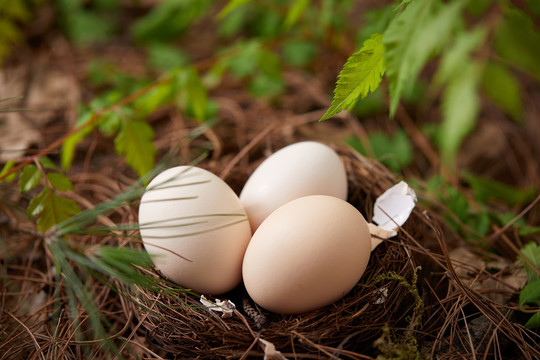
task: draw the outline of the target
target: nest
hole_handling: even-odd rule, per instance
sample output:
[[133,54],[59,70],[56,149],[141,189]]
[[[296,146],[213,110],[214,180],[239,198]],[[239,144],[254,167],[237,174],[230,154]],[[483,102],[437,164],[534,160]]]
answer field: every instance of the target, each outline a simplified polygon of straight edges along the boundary
[[[381,337],[385,326],[412,330],[412,319],[420,319],[422,305],[411,293],[419,267],[432,271],[435,266],[433,262],[416,254],[409,248],[414,242],[426,243],[435,241],[438,235],[436,223],[416,209],[398,236],[383,243],[372,253],[368,267],[358,284],[341,300],[327,307],[301,315],[278,315],[267,312],[252,302],[242,285],[219,298],[231,300],[236,306],[233,316],[225,319],[201,305],[199,296],[187,293],[172,297],[167,291],[156,293],[140,289],[133,297],[135,310],[149,342],[157,353],[167,357],[196,358],[250,358],[278,356],[297,358],[318,358],[322,357],[361,358],[360,354],[373,353],[373,342]],[[367,159],[350,149],[339,147],[338,152],[345,165],[348,174],[349,200],[370,221],[374,200],[397,181],[383,166]],[[248,175],[232,170],[227,173],[226,181],[235,189],[241,188]],[[420,277],[430,276],[432,281],[435,273],[429,274],[421,270]],[[438,284],[442,292],[447,283],[443,281]],[[271,351],[275,348],[280,355]]]

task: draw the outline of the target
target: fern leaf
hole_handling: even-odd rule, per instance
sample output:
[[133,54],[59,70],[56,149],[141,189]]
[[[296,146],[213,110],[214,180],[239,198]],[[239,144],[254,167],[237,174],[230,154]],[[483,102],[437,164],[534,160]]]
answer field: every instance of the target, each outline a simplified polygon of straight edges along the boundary
[[152,142],[154,133],[152,127],[145,122],[124,119],[120,131],[115,139],[115,147],[118,154],[125,155],[126,163],[132,167],[141,176],[145,175],[153,168],[155,160],[156,149]]
[[407,81],[416,79],[419,73],[429,59],[440,51],[446,44],[453,30],[459,22],[461,9],[464,1],[455,1],[448,4],[443,4],[438,0],[417,0],[407,5],[402,12],[393,19],[384,34],[385,56],[391,101],[390,115],[394,115],[405,85]]
[[363,47],[349,58],[340,73],[334,93],[334,98],[330,107],[321,119],[321,121],[325,120],[333,116],[354,104],[359,97],[363,98],[370,92],[372,92],[378,88],[385,70],[383,35],[379,34],[373,34],[371,38],[365,41]]

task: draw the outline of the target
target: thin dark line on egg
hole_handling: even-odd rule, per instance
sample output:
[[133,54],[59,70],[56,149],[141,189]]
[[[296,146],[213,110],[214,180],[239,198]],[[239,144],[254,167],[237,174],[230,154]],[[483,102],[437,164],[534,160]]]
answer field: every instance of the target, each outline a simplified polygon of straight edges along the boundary
[[213,231],[228,227],[248,220],[246,216],[246,219],[239,220],[231,223],[211,228],[201,231],[184,234],[182,234],[171,236],[159,236],[145,235],[144,238],[151,239],[169,239],[186,237],[196,235],[202,234]]
[[[168,252],[185,260],[189,262],[193,262],[193,260],[191,260],[177,253],[172,250],[152,243],[145,243],[144,246],[152,246],[157,248]],[[157,256],[159,256],[158,254]]]
[[181,224],[165,225],[158,225],[145,227],[141,227],[138,229],[145,229],[143,230],[150,229],[155,229],[170,228],[183,227],[201,224],[208,223],[208,221],[200,221],[198,222],[194,222]]
[[178,217],[167,219],[143,223],[140,224],[139,228],[143,228],[150,225],[159,224],[163,224],[169,222],[180,220],[191,219],[203,218],[208,217],[247,217],[247,215],[242,213],[219,213],[215,214],[208,214],[194,215]]
[[178,184],[164,186],[160,186],[161,184],[156,185],[156,186],[146,190],[147,191],[161,190],[164,189],[180,187],[196,185],[199,185],[211,182],[211,180],[205,180],[201,181],[193,182],[188,183]]
[[198,196],[191,196],[187,197],[170,198],[164,199],[156,199],[143,201],[139,202],[142,204],[143,203],[164,202],[168,201],[187,200],[193,200],[198,198]]

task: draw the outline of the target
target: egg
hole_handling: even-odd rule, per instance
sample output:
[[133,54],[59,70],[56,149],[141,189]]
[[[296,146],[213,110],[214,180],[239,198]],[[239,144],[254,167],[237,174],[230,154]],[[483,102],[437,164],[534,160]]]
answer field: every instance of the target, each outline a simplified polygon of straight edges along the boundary
[[236,194],[223,180],[206,170],[191,166],[178,166],[166,170],[154,178],[147,187],[141,199],[139,210],[139,220],[140,234],[145,248],[152,258],[156,267],[165,277],[178,284],[199,293],[213,295],[222,294],[236,287],[241,281],[241,271],[243,255],[251,236],[250,226],[245,211]]
[[275,210],[286,203],[297,198],[310,195],[327,195],[337,197],[344,200],[347,198],[347,177],[343,163],[335,151],[331,148],[321,143],[312,141],[305,141],[296,143],[283,148],[271,155],[260,164],[248,179],[240,194],[240,200],[247,212],[253,233],[266,217]]
[[300,314],[326,306],[340,299],[353,288],[363,275],[369,261],[371,248],[371,238],[368,226],[362,214],[353,206],[347,202],[338,198],[324,195],[312,195],[293,200],[277,209],[265,219],[253,235],[245,253],[242,270],[244,285],[249,295],[257,304],[270,311],[282,314]]

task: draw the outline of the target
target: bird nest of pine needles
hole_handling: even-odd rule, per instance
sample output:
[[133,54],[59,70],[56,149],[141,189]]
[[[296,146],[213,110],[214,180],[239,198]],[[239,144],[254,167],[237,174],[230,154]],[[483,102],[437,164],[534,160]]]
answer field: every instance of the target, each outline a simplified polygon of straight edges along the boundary
[[[254,357],[279,358],[362,358],[373,351],[373,346],[383,346],[393,339],[400,338],[404,346],[416,346],[417,340],[412,334],[421,327],[428,314],[430,304],[425,302],[429,297],[421,297],[429,283],[429,290],[434,293],[445,292],[449,284],[434,261],[413,249],[419,244],[436,243],[440,233],[434,220],[417,208],[395,238],[388,239],[372,253],[367,269],[359,282],[344,298],[329,306],[300,315],[279,315],[268,312],[253,303],[242,285],[219,298],[233,302],[236,307],[231,317],[225,318],[201,304],[199,295],[187,292],[178,294],[173,287],[157,292],[140,289],[133,295],[132,305],[153,349],[162,356],[189,358],[250,358]],[[398,181],[389,171],[377,162],[371,161],[349,148],[336,148],[348,173],[349,202],[361,211],[369,221],[375,199]],[[246,174],[225,168],[227,182],[235,189],[240,189],[247,179]],[[209,170],[220,173],[219,165],[203,164]],[[389,328],[401,330],[391,334],[387,333]],[[438,320],[431,318],[432,326]],[[254,161],[254,167],[261,159]]]
[[[520,286],[512,285],[507,276],[523,268],[519,263],[501,262],[495,267],[479,259],[487,259],[486,253],[477,253],[470,261],[466,251],[455,256],[455,250],[465,248],[464,242],[449,237],[440,216],[425,209],[420,202],[396,236],[387,240],[372,253],[367,269],[357,285],[344,298],[322,309],[295,316],[272,314],[256,306],[241,286],[218,298],[233,301],[236,307],[231,317],[225,318],[204,306],[199,296],[170,283],[153,269],[139,268],[160,284],[152,289],[132,286],[127,281],[112,277],[93,277],[83,271],[57,274],[58,253],[53,257],[51,238],[32,231],[32,224],[12,208],[1,206],[7,216],[0,230],[5,246],[2,250],[3,271],[0,310],[0,359],[58,359],[105,358],[110,356],[110,344],[125,358],[208,359],[225,358],[308,359],[329,358],[367,359],[380,356],[385,359],[431,358],[448,359],[460,358],[531,359],[540,357],[538,332],[524,327],[528,314],[521,315],[518,298]],[[182,143],[192,130],[173,131],[166,127],[158,136],[157,148],[163,153],[180,142],[179,162],[185,163],[197,156],[201,148],[211,149],[209,156],[197,164],[223,178],[238,194],[254,169],[271,153],[291,143],[302,140],[318,140],[308,131],[300,131],[316,123],[322,114],[315,112],[288,119],[284,124],[252,123],[224,120],[212,128],[203,129],[188,142]],[[343,161],[348,175],[349,200],[370,222],[375,199],[399,180],[378,161],[371,160],[344,146],[336,146],[336,150]],[[70,249],[82,263],[95,254],[84,252],[102,245],[117,248],[143,248],[133,227],[121,229],[117,224],[134,224],[137,220],[137,204],[121,202],[109,212],[100,212],[95,222],[115,230],[100,235],[84,231],[70,235]],[[105,158],[107,166],[97,165],[101,171],[82,171],[73,176],[75,191],[69,195],[90,210],[115,199],[133,184],[133,178],[127,177]],[[96,339],[91,310],[101,313],[107,322],[103,332]],[[68,281],[79,281],[88,296],[75,297]],[[73,264],[73,259],[63,259],[65,269],[68,262]],[[87,308],[91,297],[96,308]]]

